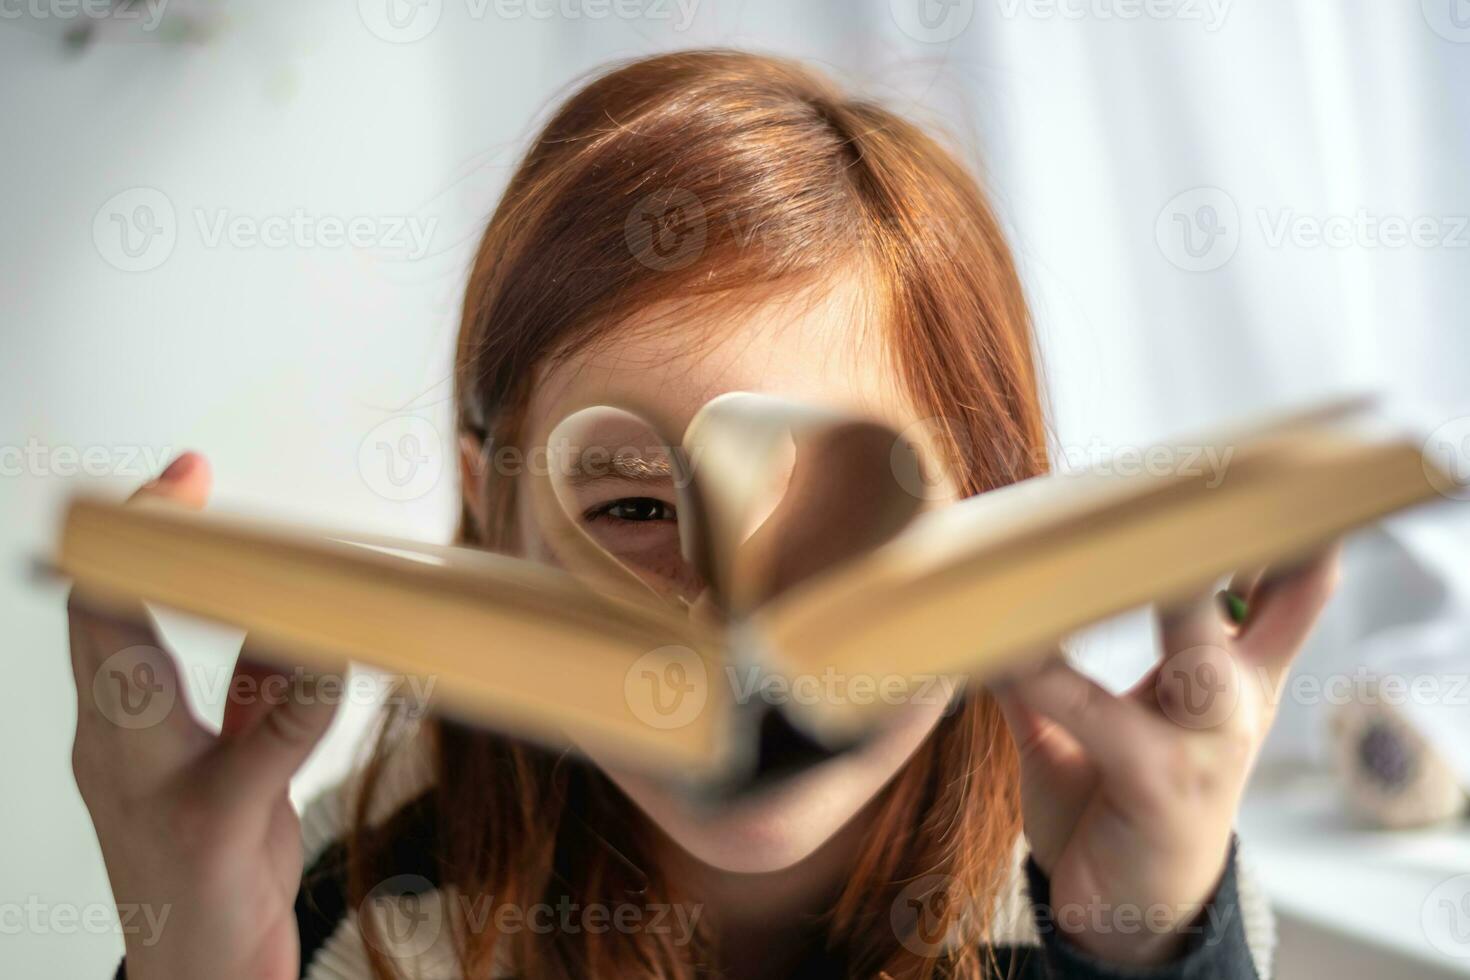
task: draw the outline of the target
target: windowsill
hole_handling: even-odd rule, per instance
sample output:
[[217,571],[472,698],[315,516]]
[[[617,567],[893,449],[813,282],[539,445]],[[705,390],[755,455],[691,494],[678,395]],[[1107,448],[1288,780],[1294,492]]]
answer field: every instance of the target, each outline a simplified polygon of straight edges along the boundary
[[1446,977],[1470,976],[1470,936],[1455,944],[1440,933],[1438,948],[1427,935],[1424,916],[1437,886],[1448,879],[1470,873],[1470,820],[1415,831],[1381,831],[1359,823],[1346,811],[1340,791],[1330,775],[1319,771],[1274,769],[1257,773],[1242,809],[1239,828],[1245,857],[1281,919],[1284,950],[1291,941],[1294,923],[1306,934],[1331,937],[1332,941],[1378,958],[1386,954],[1402,962],[1403,975]]

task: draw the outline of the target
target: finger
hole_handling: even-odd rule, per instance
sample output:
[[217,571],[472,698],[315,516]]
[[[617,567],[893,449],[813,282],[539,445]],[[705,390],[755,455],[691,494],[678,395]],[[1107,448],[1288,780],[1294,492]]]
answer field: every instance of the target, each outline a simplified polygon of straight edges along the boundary
[[1003,716],[1015,742],[1020,764],[1023,799],[1033,799],[1051,809],[1073,812],[1067,801],[1079,799],[1089,793],[1096,778],[1096,770],[1077,739],[1058,725],[1021,701],[1004,685],[998,690],[992,687],[991,694]]
[[1004,685],[991,685],[991,694],[1004,717],[1016,746],[1018,756],[1022,810],[1027,836],[1034,855],[1043,867],[1053,867],[1059,851],[1071,834],[1078,813],[1082,812],[1086,801],[1096,790],[1099,772],[1075,738],[1051,721],[1024,704]]
[[[1149,686],[1136,688],[1133,694],[1139,700],[1152,703],[1158,712],[1177,728],[1193,731],[1220,732],[1234,731],[1236,725],[1248,725],[1251,715],[1239,711],[1243,674],[1233,642],[1236,629],[1216,594],[1207,594],[1167,610],[1162,617],[1163,658],[1146,679]],[[1243,586],[1257,574],[1249,571],[1238,574],[1233,581]]]
[[272,690],[286,691],[291,681],[286,673],[251,656],[251,643],[248,636],[234,669],[221,724],[221,735],[227,738],[236,737],[255,727],[273,705],[266,693]]
[[1177,653],[1203,646],[1224,647],[1228,639],[1227,624],[1214,593],[1195,597],[1191,600],[1165,609],[1160,616],[1162,645],[1165,660]]
[[1161,658],[1152,665],[1133,685],[1124,692],[1123,697],[1152,708],[1157,707],[1155,692],[1160,676],[1167,661]]
[[1229,584],[1229,589],[1246,598],[1250,597],[1266,572],[1266,568],[1261,566],[1240,570],[1233,575]]
[[1074,739],[1054,723],[1022,701],[1012,690],[1012,681],[991,684],[990,693],[1002,714],[1023,759],[1035,757],[1045,762],[1058,764],[1080,756],[1081,749]]
[[1287,571],[1269,574],[1258,587],[1252,601],[1252,615],[1238,642],[1243,657],[1264,672],[1274,689],[1279,689],[1292,662],[1302,647],[1335,589],[1340,576],[1340,545],[1335,545],[1305,564]]
[[164,499],[195,509],[202,509],[207,502],[212,483],[212,473],[206,458],[197,452],[184,452],[174,459],[156,478],[135,491],[130,500]]
[[990,683],[988,689],[1015,739],[1020,745],[1030,741],[1043,731],[1049,724],[1043,717],[1020,701],[1011,690],[1014,682],[1008,680]]
[[291,777],[312,752],[330,727],[339,698],[328,696],[327,683],[341,683],[341,678],[328,675],[317,677],[295,674],[285,689],[282,703],[269,703],[277,699],[269,698],[251,727],[217,743],[214,751],[201,768],[203,777],[225,798],[248,806],[262,800],[273,800],[288,786]]
[[1226,633],[1231,636],[1239,635],[1250,615],[1251,600],[1266,571],[1264,567],[1257,567],[1236,572],[1227,588],[1216,595],[1221,604],[1221,611],[1226,621]]
[[1161,724],[1138,706],[1111,693],[1061,660],[1056,660],[1037,672],[1014,681],[1007,687],[1007,693],[1027,709],[1051,721],[1071,736],[1099,769],[1110,776],[1124,776],[1133,767],[1138,749],[1150,744],[1166,731]]

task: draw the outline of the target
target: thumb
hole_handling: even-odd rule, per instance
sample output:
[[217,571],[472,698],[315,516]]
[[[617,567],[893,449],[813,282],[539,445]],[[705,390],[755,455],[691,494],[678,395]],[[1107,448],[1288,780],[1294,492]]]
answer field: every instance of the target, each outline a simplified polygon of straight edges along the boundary
[[181,504],[192,509],[202,509],[206,504],[212,485],[212,473],[207,459],[197,452],[187,451],[175,458],[156,478],[135,491],[131,500],[162,499]]

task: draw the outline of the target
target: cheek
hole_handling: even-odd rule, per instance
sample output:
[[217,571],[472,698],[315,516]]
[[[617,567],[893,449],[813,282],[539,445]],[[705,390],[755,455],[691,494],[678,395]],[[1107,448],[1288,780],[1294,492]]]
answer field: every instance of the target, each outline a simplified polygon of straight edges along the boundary
[[733,873],[767,873],[786,869],[811,856],[863,812],[935,728],[947,707],[942,703],[897,708],[891,726],[859,748],[787,779],[760,793],[715,805],[700,805],[678,791],[641,774],[599,761],[596,750],[583,750],[674,843],[705,864]]

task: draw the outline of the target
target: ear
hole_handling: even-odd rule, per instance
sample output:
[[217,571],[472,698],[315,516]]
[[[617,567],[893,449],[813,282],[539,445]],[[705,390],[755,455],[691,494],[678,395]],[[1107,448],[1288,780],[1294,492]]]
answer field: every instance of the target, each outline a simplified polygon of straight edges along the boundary
[[466,432],[460,432],[458,439],[461,490],[466,510],[472,519],[479,534],[483,536],[487,523],[485,492],[485,475],[487,467],[486,446],[478,437]]

